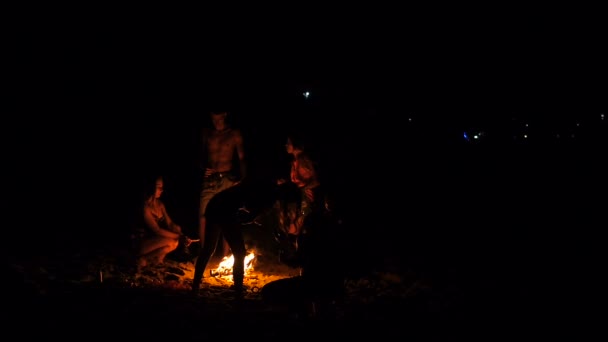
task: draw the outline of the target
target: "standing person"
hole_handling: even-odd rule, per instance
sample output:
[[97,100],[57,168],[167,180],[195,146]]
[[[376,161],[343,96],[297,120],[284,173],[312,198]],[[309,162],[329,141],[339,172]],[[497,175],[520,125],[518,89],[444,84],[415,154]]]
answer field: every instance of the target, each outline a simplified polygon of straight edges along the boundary
[[[243,138],[240,130],[236,128],[232,128],[227,121],[228,111],[210,111],[210,117],[213,128],[209,129],[205,128],[202,133],[201,149],[201,167],[204,171],[204,175],[200,195],[199,220],[199,233],[201,246],[203,247],[205,243],[206,229],[206,219],[205,212],[208,204],[212,197],[218,193],[235,185],[247,175]],[[224,238],[222,251],[224,256],[228,256],[230,248],[226,240]],[[238,160],[238,170],[236,170],[235,163],[235,159]]]

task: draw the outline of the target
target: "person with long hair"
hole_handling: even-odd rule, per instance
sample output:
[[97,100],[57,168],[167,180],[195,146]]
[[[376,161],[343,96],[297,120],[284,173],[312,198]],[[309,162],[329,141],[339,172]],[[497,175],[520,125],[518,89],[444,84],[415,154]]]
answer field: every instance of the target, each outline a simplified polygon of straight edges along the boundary
[[[280,179],[277,183],[281,186],[291,185],[297,188],[299,195],[292,197],[285,201],[285,191],[282,197],[288,207],[281,210],[279,224],[295,246],[295,255],[288,263],[300,267],[301,275],[268,283],[261,289],[262,297],[269,303],[285,304],[291,309],[300,314],[318,314],[307,310],[312,306],[316,307],[315,312],[326,309],[329,303],[339,299],[344,290],[343,255],[341,243],[342,228],[340,219],[334,211],[331,197],[321,182],[319,158],[314,154],[311,145],[306,146],[295,134],[290,134],[285,145],[287,152],[292,158],[289,174],[289,181]],[[328,260],[336,266],[327,267]]]
[[142,206],[143,226],[137,240],[137,263],[139,267],[163,263],[167,255],[177,249],[181,238],[187,246],[193,241],[184,235],[181,226],[174,222],[168,213],[165,205],[161,198],[164,188],[164,181],[162,176],[157,176],[153,184],[150,184],[145,191]]

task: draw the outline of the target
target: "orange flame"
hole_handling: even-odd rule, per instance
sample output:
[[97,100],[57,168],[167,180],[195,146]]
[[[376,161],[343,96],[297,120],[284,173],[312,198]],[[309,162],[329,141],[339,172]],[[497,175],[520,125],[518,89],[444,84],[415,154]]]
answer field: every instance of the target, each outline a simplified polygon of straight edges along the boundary
[[[212,274],[215,274],[219,276],[229,276],[232,280],[232,272],[234,261],[234,255],[230,255],[223,258],[216,269],[212,271]],[[245,269],[245,275],[249,274],[253,269],[253,260],[255,255],[253,251],[246,256],[244,261]]]

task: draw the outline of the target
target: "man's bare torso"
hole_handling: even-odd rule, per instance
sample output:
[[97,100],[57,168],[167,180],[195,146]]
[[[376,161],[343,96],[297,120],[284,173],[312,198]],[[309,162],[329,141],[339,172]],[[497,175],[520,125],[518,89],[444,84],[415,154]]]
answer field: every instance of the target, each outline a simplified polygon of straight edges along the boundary
[[228,129],[220,133],[219,131],[212,130],[207,138],[208,168],[212,169],[216,172],[226,172],[232,170],[233,166],[233,161],[237,140],[240,136],[240,131],[233,129]]

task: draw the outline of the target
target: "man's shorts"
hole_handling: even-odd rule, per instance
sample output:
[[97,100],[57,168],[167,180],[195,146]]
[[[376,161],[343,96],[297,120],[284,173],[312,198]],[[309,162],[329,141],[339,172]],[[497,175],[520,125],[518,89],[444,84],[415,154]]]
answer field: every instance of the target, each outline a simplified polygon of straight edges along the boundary
[[214,195],[232,186],[237,183],[236,178],[229,172],[219,172],[211,175],[207,177],[203,180],[202,188],[200,196],[200,202],[199,215],[202,216],[204,215],[206,208],[209,202]]

